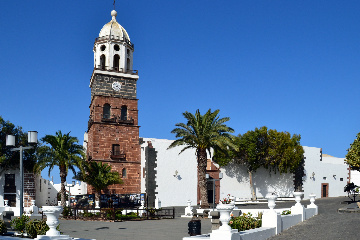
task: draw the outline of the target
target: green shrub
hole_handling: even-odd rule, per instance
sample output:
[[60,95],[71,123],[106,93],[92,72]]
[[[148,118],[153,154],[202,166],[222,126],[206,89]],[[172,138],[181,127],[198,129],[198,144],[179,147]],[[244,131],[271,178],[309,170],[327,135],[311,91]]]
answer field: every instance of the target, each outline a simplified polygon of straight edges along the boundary
[[106,219],[113,219],[114,214],[114,210],[112,209],[107,209],[106,212]]
[[155,208],[148,208],[147,211],[150,215],[151,216],[155,216],[157,212],[158,212],[162,210],[162,208],[157,209]]
[[7,228],[4,221],[2,220],[0,220],[0,235],[2,235],[6,233],[7,232]]
[[291,210],[285,210],[280,214],[283,215],[290,215],[291,214]]
[[45,235],[48,230],[50,229],[45,220],[33,220],[26,223],[25,227],[27,235],[32,238],[36,238],[38,234],[39,235]]
[[[33,220],[26,223],[25,226],[26,232],[28,236],[32,238],[36,238],[39,235],[46,235],[46,232],[50,229],[45,220],[43,219],[41,220]],[[55,228],[59,231],[60,231],[60,224]]]
[[131,217],[138,217],[137,213],[135,212],[131,212],[126,214],[128,215],[126,216]]
[[260,213],[259,212],[258,217],[252,217],[252,214],[250,213],[245,213],[237,217],[231,217],[229,224],[232,229],[238,229],[239,231],[243,231],[251,229],[253,229],[261,227],[262,221],[262,213]]
[[20,216],[22,217],[18,217],[12,220],[11,225],[14,230],[19,232],[22,236],[25,232],[25,227],[26,223],[31,219],[28,216],[24,215]]
[[83,217],[92,217],[95,215],[93,213],[89,212],[84,212],[83,215]]
[[62,214],[64,217],[69,216],[73,216],[73,214],[70,207],[65,207],[62,213]]

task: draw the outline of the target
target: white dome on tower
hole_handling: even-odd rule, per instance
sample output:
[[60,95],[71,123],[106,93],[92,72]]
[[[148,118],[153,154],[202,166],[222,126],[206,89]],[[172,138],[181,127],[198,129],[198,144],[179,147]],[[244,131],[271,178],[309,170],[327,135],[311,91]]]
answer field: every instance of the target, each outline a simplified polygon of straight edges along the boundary
[[126,40],[130,41],[130,38],[128,34],[124,28],[116,21],[117,12],[114,10],[111,11],[112,20],[108,23],[104,25],[99,34],[99,38],[113,38],[123,40],[127,39]]

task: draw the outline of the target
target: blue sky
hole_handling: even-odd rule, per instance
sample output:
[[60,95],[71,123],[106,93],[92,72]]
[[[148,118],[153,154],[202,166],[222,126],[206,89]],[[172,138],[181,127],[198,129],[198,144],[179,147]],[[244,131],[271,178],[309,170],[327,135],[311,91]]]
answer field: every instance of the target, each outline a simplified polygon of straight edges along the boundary
[[[170,132],[176,123],[184,121],[181,113],[185,111],[195,112],[198,107],[202,113],[209,109],[220,109],[220,116],[232,118],[228,123],[239,134],[265,125],[270,128],[302,135],[301,145],[323,148],[323,152],[338,157],[344,157],[347,149],[359,131],[360,47],[360,1],[289,1],[191,0],[155,0],[121,1],[116,2],[117,21],[126,29],[135,45],[134,60],[134,69],[139,70],[138,88],[140,137],[175,139]],[[77,137],[82,143],[89,115],[90,93],[89,82],[93,68],[93,44],[103,25],[111,20],[110,12],[113,8],[112,0],[64,1],[0,1],[0,27],[2,35],[0,42],[0,79],[1,83],[0,114],[3,118],[21,126],[26,130],[37,130],[40,137],[61,130]],[[55,182],[60,182],[58,172],[53,172]]]

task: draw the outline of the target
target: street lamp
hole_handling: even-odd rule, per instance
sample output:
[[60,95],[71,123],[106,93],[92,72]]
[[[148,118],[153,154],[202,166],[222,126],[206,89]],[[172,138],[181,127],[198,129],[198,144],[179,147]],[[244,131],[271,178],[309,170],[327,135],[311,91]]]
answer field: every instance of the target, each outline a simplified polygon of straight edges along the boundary
[[[29,146],[25,147],[24,146],[20,146],[17,148],[12,148],[11,151],[19,151],[20,153],[20,188],[21,186],[20,193],[20,216],[22,216],[23,212],[23,194],[24,190],[23,169],[23,151],[26,150],[34,148],[33,146]],[[36,144],[37,142],[37,138],[38,132],[36,131],[29,131],[28,134],[28,143],[31,144]],[[7,135],[6,138],[6,146],[10,147],[14,147],[15,145],[15,136],[13,135]]]
[[213,210],[214,212],[215,204],[215,183],[216,181],[220,181],[223,177],[223,173],[219,173],[219,179],[210,179],[210,178],[209,174],[206,174],[206,179],[209,181],[213,182]]
[[68,199],[69,207],[71,207],[70,203],[71,199],[71,197],[70,188],[75,186],[75,180],[74,182],[73,180],[71,185],[67,184],[67,182],[65,182],[65,186],[69,187],[69,195]]

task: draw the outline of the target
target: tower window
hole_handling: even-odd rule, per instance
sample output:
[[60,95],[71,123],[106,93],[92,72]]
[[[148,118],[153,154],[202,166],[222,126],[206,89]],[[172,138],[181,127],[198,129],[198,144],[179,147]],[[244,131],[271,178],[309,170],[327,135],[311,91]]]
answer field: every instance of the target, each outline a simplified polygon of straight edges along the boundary
[[107,48],[106,47],[105,45],[101,45],[100,50],[103,51]]
[[122,106],[121,109],[121,120],[127,120],[127,106]]
[[114,70],[119,71],[119,64],[120,56],[117,54],[114,55],[113,66]]
[[131,50],[127,49],[127,55],[130,56],[130,51]]
[[112,147],[112,155],[117,156],[121,155],[120,154],[120,145],[118,144],[113,144]]
[[114,45],[114,49],[115,51],[119,51],[120,49],[119,45],[115,44],[117,45]]
[[104,104],[103,109],[103,118],[106,119],[110,119],[110,113],[111,115],[110,108],[110,104],[106,104],[108,103]]
[[5,180],[4,193],[16,193],[15,178],[15,174],[5,174]]
[[123,168],[122,171],[122,178],[126,178],[127,174],[126,168]]
[[105,70],[105,62],[106,58],[104,54],[100,56],[100,69]]

